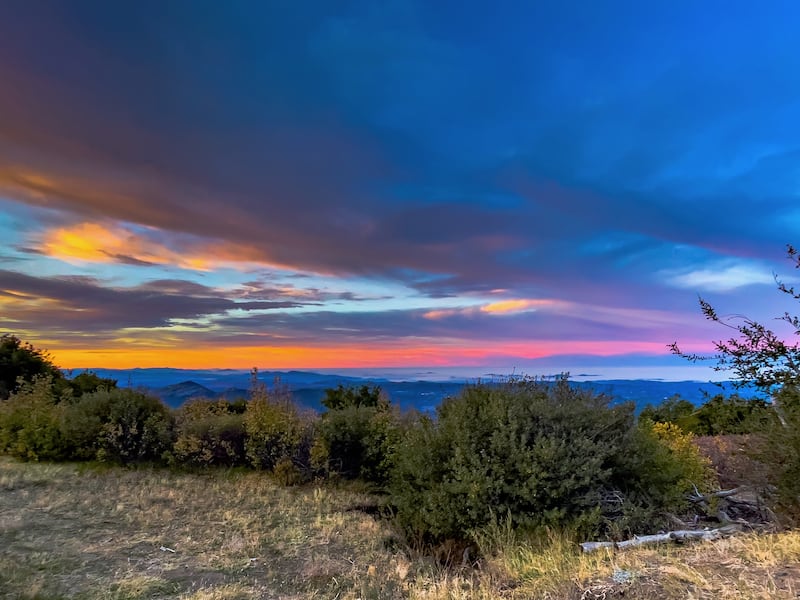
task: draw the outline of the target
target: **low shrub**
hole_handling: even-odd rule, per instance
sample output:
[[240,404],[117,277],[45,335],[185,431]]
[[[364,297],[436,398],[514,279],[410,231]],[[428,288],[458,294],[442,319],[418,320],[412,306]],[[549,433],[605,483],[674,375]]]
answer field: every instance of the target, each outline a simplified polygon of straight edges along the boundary
[[158,399],[139,391],[128,389],[101,389],[96,392],[85,394],[73,402],[66,404],[64,416],[64,434],[75,458],[100,460],[124,464],[146,461],[160,461],[171,448],[173,439],[173,418],[168,408]]
[[313,424],[309,417],[300,414],[289,393],[285,388],[277,387],[271,389],[261,386],[254,389],[244,415],[244,425],[246,434],[245,451],[249,463],[256,468],[272,471],[283,460],[291,461],[304,475],[310,473],[310,453],[313,437]]
[[667,514],[680,515],[690,507],[686,496],[695,490],[706,491],[718,488],[718,481],[710,460],[701,454],[699,447],[694,443],[694,436],[671,423],[656,423],[643,419],[631,431],[629,439],[615,458],[612,465],[616,487],[620,492],[619,498],[608,502],[605,511],[604,528],[606,535],[616,538],[668,526]]
[[52,378],[48,375],[40,375],[27,382],[22,382],[16,391],[5,400],[0,400],[0,450],[23,460],[39,461],[44,460],[61,460],[69,457],[70,452],[68,443],[63,434],[64,408],[59,402],[54,389]]
[[245,420],[241,405],[223,400],[193,400],[181,406],[176,413],[176,435],[172,453],[173,463],[193,466],[237,466],[247,464]]
[[349,406],[328,411],[322,415],[317,428],[317,436],[313,452],[313,465],[318,472],[350,479],[359,478],[369,482],[383,484],[387,482],[393,466],[394,450],[400,438],[399,415],[386,403],[375,406]]
[[748,442],[751,456],[765,467],[767,479],[773,491],[774,508],[783,516],[787,523],[796,524],[800,523],[800,388],[785,385],[773,398],[773,408],[774,418],[767,421],[763,427]]

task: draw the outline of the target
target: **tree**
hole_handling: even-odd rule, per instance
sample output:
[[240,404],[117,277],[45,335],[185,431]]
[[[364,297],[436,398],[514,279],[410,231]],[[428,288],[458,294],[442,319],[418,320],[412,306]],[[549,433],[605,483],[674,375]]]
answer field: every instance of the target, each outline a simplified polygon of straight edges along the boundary
[[96,392],[101,389],[113,389],[117,387],[117,380],[109,378],[102,378],[88,370],[68,380],[67,383],[72,392],[75,397],[81,397],[83,394]]
[[[753,386],[767,395],[772,397],[779,390],[785,387],[800,387],[800,343],[789,344],[781,336],[765,325],[747,317],[740,316],[733,318],[721,317],[710,303],[700,297],[701,309],[706,318],[736,332],[730,339],[713,342],[717,353],[710,356],[683,353],[675,342],[670,345],[672,352],[693,362],[709,360],[715,361],[714,370],[732,372],[736,378],[735,385],[739,387]],[[776,319],[788,323],[794,330],[795,335],[800,335],[800,317],[785,313]],[[776,279],[778,290],[800,301],[800,291]],[[790,244],[787,248],[788,257],[796,269],[800,269],[800,253]]]
[[18,387],[18,379],[31,383],[39,375],[51,377],[54,383],[58,384],[64,380],[63,372],[52,362],[50,355],[45,351],[36,348],[32,345],[11,334],[3,334],[0,338],[0,399],[7,399]]
[[346,387],[340,384],[335,388],[330,388],[325,390],[325,396],[321,402],[324,407],[330,410],[337,410],[349,407],[374,407],[378,408],[382,407],[387,408],[389,403],[383,394],[380,386],[373,386],[363,385],[358,388],[354,387]]

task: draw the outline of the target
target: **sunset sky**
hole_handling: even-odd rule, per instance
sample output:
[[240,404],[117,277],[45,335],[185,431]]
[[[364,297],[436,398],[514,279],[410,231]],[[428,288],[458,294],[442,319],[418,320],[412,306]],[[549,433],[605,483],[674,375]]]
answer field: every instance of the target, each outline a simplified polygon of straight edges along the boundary
[[727,333],[705,322],[698,308],[698,294],[714,303],[722,315],[774,316],[795,308],[775,291],[775,274],[790,282],[799,275],[785,259],[785,244],[800,244],[800,8],[798,2],[568,2],[361,1],[340,2],[4,0],[0,7],[0,328],[48,349],[63,367],[331,368],[346,367],[493,365],[523,367],[538,356],[603,357],[612,364],[671,362],[666,345],[677,340],[688,350],[702,351]]

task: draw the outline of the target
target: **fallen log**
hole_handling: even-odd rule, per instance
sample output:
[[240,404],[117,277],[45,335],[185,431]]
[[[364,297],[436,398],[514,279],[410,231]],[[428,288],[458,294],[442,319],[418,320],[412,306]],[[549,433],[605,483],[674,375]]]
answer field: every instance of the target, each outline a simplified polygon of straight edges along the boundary
[[707,541],[717,539],[741,531],[740,527],[733,525],[729,525],[715,529],[695,530],[677,530],[659,534],[636,536],[631,539],[619,542],[601,541],[592,541],[580,543],[583,552],[588,553],[603,549],[618,549],[622,550],[634,547],[662,544],[671,542],[676,543],[695,539]]

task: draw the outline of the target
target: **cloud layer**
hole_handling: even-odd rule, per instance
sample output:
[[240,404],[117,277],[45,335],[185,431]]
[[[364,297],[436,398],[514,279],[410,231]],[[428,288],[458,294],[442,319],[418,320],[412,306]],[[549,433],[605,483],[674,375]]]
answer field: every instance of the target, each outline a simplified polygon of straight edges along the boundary
[[[0,8],[0,229],[8,243],[0,255],[0,328],[46,343],[57,353],[80,347],[101,366],[123,365],[125,346],[199,353],[221,366],[266,358],[300,367],[351,363],[416,365],[517,361],[540,355],[660,353],[676,338],[699,347],[715,336],[696,311],[696,294],[757,317],[784,312],[772,290],[786,243],[800,239],[798,158],[800,154],[800,50],[792,23],[799,9],[788,1],[772,12],[739,3],[719,7],[679,1],[659,7],[610,1],[569,9],[528,3],[407,2],[282,5],[216,3],[81,3],[11,0]],[[234,346],[254,352],[232,361]]]

